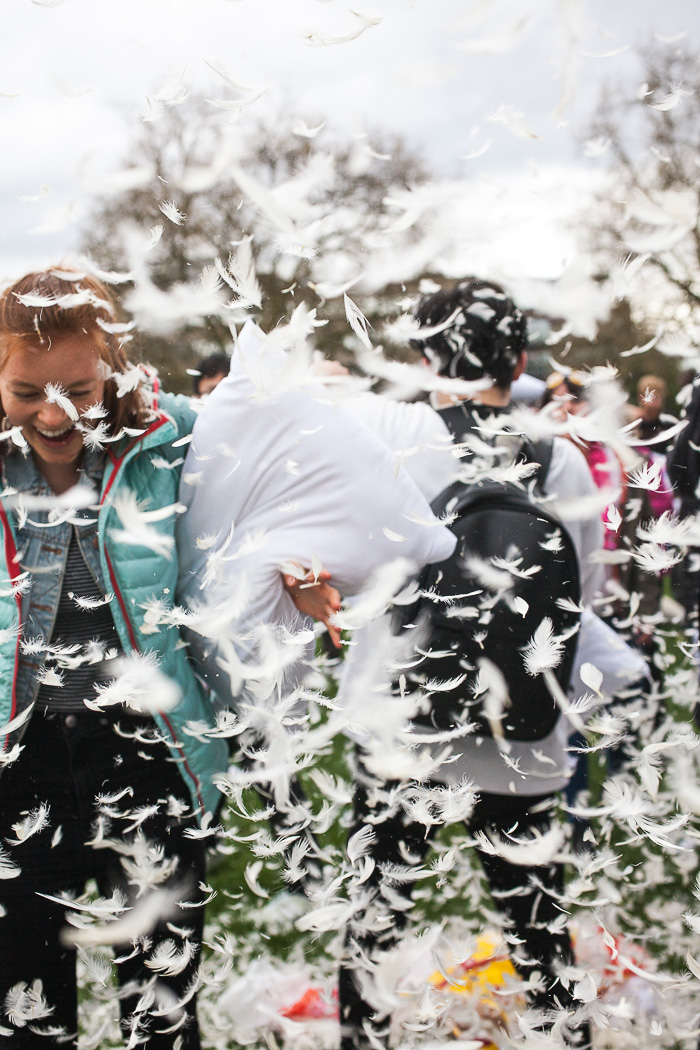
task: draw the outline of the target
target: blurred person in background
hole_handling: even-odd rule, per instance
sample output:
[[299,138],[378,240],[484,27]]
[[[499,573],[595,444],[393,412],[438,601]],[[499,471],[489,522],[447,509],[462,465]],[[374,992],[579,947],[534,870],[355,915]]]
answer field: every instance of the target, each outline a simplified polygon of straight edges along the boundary
[[668,388],[664,379],[652,374],[641,376],[636,386],[637,399],[637,409],[634,416],[640,421],[635,432],[635,437],[644,442],[653,442],[653,448],[657,454],[666,452],[670,445],[672,439],[658,440],[663,434],[677,420],[664,414],[663,410],[668,396]]
[[230,358],[225,352],[218,352],[201,359],[193,369],[189,371],[193,380],[193,397],[200,398],[210,394],[229,373],[230,365]]

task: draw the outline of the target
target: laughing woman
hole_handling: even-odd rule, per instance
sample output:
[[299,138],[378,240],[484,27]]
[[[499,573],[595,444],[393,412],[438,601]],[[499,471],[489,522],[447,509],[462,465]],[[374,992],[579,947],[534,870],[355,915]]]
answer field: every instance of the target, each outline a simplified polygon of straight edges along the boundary
[[[173,542],[182,449],[175,444],[190,433],[195,416],[186,400],[156,392],[145,371],[127,364],[110,295],[99,280],[75,272],[51,271],[26,275],[0,296],[0,398],[3,412],[0,591],[0,721],[3,749],[0,759],[0,1047],[77,1046],[76,949],[64,932],[71,902],[92,878],[117,915],[129,915],[130,904],[151,900],[155,916],[120,937],[113,933],[122,1022],[128,1045],[196,1050],[200,1045],[196,1019],[197,972],[203,920],[204,849],[195,829],[218,805],[212,777],[226,767],[226,743],[201,732],[213,715],[176,629],[153,625],[146,610],[156,601],[161,609],[173,604],[178,571]],[[141,539],[121,524],[127,507],[154,512]],[[186,731],[189,722],[198,722],[198,734]],[[136,699],[150,691],[147,705]]]

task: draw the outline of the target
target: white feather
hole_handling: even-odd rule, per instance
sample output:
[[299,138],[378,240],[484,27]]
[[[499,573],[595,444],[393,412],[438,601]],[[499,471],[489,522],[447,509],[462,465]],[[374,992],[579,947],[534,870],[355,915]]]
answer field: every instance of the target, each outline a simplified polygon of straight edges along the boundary
[[601,688],[603,681],[603,675],[601,671],[590,662],[584,662],[581,666],[579,672],[582,683],[599,695],[601,695]]
[[29,1022],[34,1022],[50,1016],[55,1008],[49,1005],[43,993],[43,982],[39,979],[35,979],[31,985],[21,982],[12,986],[6,993],[4,1004],[4,1013],[12,1025],[21,1028],[25,1027]]
[[669,92],[661,99],[657,102],[648,103],[649,108],[662,112],[667,112],[676,107],[682,98],[686,97],[693,94],[692,89],[685,89],[681,83],[671,86]]
[[557,824],[544,833],[535,830],[530,838],[522,839],[512,836],[507,839],[493,834],[487,835],[481,831],[474,836],[481,848],[487,852],[500,857],[517,866],[528,867],[542,866],[552,863],[560,854],[565,841],[565,830]]
[[164,534],[152,527],[152,523],[163,521],[176,514],[183,513],[185,509],[184,505],[176,503],[150,511],[140,506],[134,493],[129,490],[122,490],[115,499],[113,506],[124,528],[120,529],[111,529],[110,534],[115,542],[133,546],[143,546],[169,558],[175,542],[171,535]]
[[371,826],[366,825],[350,837],[347,844],[347,852],[349,861],[352,866],[356,866],[360,859],[367,856],[376,840],[376,834]]
[[47,383],[45,389],[45,398],[47,403],[57,403],[71,420],[76,421],[80,418],[78,411],[68,395],[66,390],[58,384]]
[[[155,889],[132,907],[128,907],[123,901],[115,900],[107,902],[105,910],[112,920],[102,924],[95,924],[76,929],[64,928],[61,935],[62,944],[74,947],[80,946],[85,947],[101,945],[120,945],[127,944],[147,935],[157,924],[176,912],[179,894],[169,890]],[[75,902],[65,900],[61,902],[69,908],[77,906]]]
[[541,136],[531,129],[526,122],[524,113],[516,107],[505,104],[501,104],[483,119],[490,123],[503,125],[517,137],[531,139],[539,139]]
[[94,701],[84,700],[86,706],[92,710],[99,711],[111,706],[124,705],[134,710],[146,713],[165,712],[171,710],[177,706],[181,698],[181,691],[175,680],[167,676],[159,669],[157,657],[152,653],[142,654],[134,652],[119,658],[114,665],[117,676],[114,680],[106,684],[97,684],[95,690],[97,695]]
[[311,45],[320,46],[328,46],[346,43],[356,39],[368,29],[377,25],[382,21],[383,15],[366,13],[351,9],[351,13],[356,17],[357,23],[343,32],[332,34],[325,33],[315,30],[308,30],[302,33],[303,38]]
[[526,669],[530,675],[535,676],[545,671],[554,669],[560,662],[564,652],[564,644],[562,639],[554,634],[553,623],[549,617],[545,617],[540,624],[523,652]]
[[16,838],[12,839],[8,837],[5,841],[12,845],[18,845],[50,826],[49,815],[49,805],[42,802],[39,806],[27,813],[23,820],[18,821],[12,825],[12,829],[15,833]]
[[159,205],[159,209],[165,216],[167,218],[176,225],[182,225],[185,221],[187,217],[184,213],[179,210],[175,201],[171,200],[162,200]]
[[183,972],[195,956],[195,948],[192,942],[185,938],[179,951],[174,940],[169,938],[161,942],[152,950],[150,958],[145,960],[145,965],[150,969],[164,976],[174,976]]
[[368,333],[369,323],[364,315],[353,301],[344,292],[343,297],[346,317],[352,329],[358,337],[363,345],[368,351],[372,351],[372,345]]
[[225,269],[218,258],[214,261],[218,272],[225,283],[238,295],[238,300],[235,305],[247,308],[253,305],[259,309],[262,305],[262,290],[256,276],[251,246],[251,238],[246,238],[241,241],[235,254],[230,255]]

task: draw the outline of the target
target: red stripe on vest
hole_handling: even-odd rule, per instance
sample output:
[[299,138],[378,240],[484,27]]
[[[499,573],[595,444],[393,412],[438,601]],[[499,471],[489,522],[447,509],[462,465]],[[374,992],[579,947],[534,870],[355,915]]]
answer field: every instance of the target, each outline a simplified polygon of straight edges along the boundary
[[[0,516],[4,532],[4,551],[10,580],[14,581],[19,576],[19,567],[17,563],[17,551],[4,507],[0,503]],[[20,643],[20,631],[18,630],[16,644],[11,697],[11,708],[10,721],[15,717],[17,708],[17,699],[16,692],[19,663]],[[15,592],[15,599],[18,609],[19,621],[21,625],[21,596]],[[3,751],[8,750],[9,738],[9,733],[3,743]]]
[[[116,597],[125,623],[128,631],[130,642],[134,651],[138,653],[140,649],[124,599],[119,588],[110,557],[105,546],[105,557],[109,573],[111,586]],[[101,500],[101,505],[108,493],[124,458],[135,444],[161,426],[168,422],[168,418],[162,415],[149,429],[127,448],[120,458],[115,461],[115,466]],[[193,782],[202,811],[204,811],[204,805],[200,789],[199,779],[191,770],[186,760],[183,760],[183,767]],[[178,741],[172,726],[163,713],[159,712],[160,716],[166,725],[175,746]]]

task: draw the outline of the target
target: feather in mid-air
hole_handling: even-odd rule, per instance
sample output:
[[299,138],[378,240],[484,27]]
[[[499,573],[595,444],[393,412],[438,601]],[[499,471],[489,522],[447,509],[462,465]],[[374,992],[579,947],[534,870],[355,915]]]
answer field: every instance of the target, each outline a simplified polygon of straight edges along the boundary
[[222,279],[234,292],[237,297],[235,305],[246,308],[255,307],[260,308],[262,304],[261,300],[262,294],[260,286],[256,276],[250,243],[250,239],[244,239],[239,245],[235,255],[230,255],[225,268],[217,257],[216,264],[217,270]]
[[308,30],[303,32],[302,36],[310,45],[325,46],[343,44],[355,40],[369,29],[378,25],[383,21],[383,15],[376,13],[362,12],[350,8],[350,13],[356,21],[346,31],[334,34],[325,33],[315,30]]

